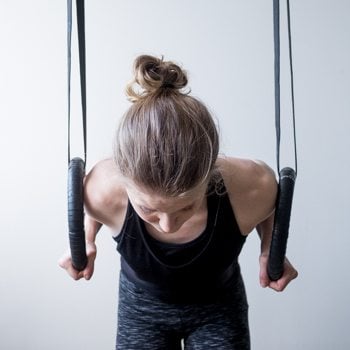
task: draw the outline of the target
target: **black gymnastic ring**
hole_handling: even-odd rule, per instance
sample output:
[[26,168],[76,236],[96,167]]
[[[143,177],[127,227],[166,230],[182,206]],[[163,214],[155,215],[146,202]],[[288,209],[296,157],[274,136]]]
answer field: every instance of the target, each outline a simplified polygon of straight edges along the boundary
[[72,264],[76,270],[81,271],[87,266],[87,261],[84,222],[84,194],[83,183],[85,175],[85,162],[80,158],[74,158],[69,162],[68,171],[68,218],[69,236]]
[[289,233],[289,228],[291,213],[294,188],[296,177],[296,173],[292,168],[286,167],[281,170],[279,174],[278,196],[277,197],[274,224],[271,241],[269,255],[267,270],[270,280],[275,281],[279,279],[283,275],[284,269],[284,263],[287,246],[287,241]]

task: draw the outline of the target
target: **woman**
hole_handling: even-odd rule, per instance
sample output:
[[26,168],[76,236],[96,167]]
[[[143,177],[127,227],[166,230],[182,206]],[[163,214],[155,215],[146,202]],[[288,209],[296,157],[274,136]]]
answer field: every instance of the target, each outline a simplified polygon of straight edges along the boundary
[[97,164],[85,178],[86,230],[88,265],[82,273],[73,269],[69,254],[62,258],[59,264],[75,279],[90,279],[93,273],[96,254],[95,237],[101,226],[105,225],[111,228],[121,256],[121,268],[119,294],[117,349],[129,350],[152,349],[180,349],[183,341],[185,349],[249,349],[248,305],[238,262],[238,257],[248,234],[256,228],[261,237],[260,284],[281,292],[298,274],[286,258],[284,275],[276,283],[269,280],[266,270],[277,190],[274,172],[262,162],[218,156],[219,140],[215,123],[205,105],[182,90],[187,86],[187,75],[178,65],[150,56],[141,56],[136,59],[134,67],[135,79],[126,89],[133,103],[122,119],[115,138],[114,159],[105,160]]

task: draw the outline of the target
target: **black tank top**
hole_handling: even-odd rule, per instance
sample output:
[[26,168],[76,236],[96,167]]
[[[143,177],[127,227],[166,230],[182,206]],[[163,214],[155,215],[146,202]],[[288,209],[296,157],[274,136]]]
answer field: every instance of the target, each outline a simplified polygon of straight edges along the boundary
[[187,243],[181,244],[172,244],[161,242],[153,238],[147,231],[144,222],[137,214],[129,201],[125,220],[121,232],[115,239],[117,243],[117,249],[121,255],[121,270],[129,279],[141,288],[145,289],[157,296],[166,300],[174,302],[208,300],[214,298],[229,285],[233,284],[240,275],[240,269],[238,263],[238,258],[246,238],[241,234],[227,194],[218,194],[213,191],[207,198],[208,215],[206,228],[199,237]]

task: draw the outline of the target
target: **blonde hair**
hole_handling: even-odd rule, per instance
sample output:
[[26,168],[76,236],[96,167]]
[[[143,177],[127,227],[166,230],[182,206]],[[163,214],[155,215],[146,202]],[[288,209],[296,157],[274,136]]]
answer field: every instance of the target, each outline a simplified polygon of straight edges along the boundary
[[115,162],[121,174],[125,177],[151,190],[170,196],[177,196],[183,194],[210,179],[214,170],[219,148],[219,138],[216,126],[214,121],[204,104],[183,90],[188,83],[187,74],[177,64],[151,56],[141,55],[134,62],[134,80],[127,86],[126,90],[129,100],[133,103],[124,115],[118,128],[115,140],[114,153]]

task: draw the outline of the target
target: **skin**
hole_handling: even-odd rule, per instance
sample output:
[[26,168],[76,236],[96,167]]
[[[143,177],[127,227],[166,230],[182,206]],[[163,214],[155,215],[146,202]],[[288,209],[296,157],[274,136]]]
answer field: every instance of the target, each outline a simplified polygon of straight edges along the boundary
[[[89,280],[93,274],[97,249],[95,243],[96,236],[102,225],[108,226],[115,237],[120,231],[125,218],[129,198],[138,215],[144,220],[148,232],[155,238],[163,242],[178,243],[188,242],[198,237],[205,228],[207,220],[206,183],[193,189],[184,195],[177,197],[167,197],[159,193],[154,193],[141,184],[136,184],[120,175],[111,159],[107,159],[96,164],[86,177],[84,185],[85,194],[85,225],[88,261],[87,267],[81,272],[76,271],[72,266],[69,251],[60,259],[59,264],[73,279],[78,280],[82,278]],[[260,268],[259,280],[262,287],[268,287],[276,291],[283,291],[286,287],[299,274],[286,257],[283,276],[277,281],[270,281],[267,274],[267,263],[272,232],[274,215],[274,209],[277,193],[277,185],[274,173],[264,162],[236,158],[222,157],[217,160],[217,165],[222,177],[242,235],[249,235],[255,228],[261,239],[261,253],[259,258]]]

